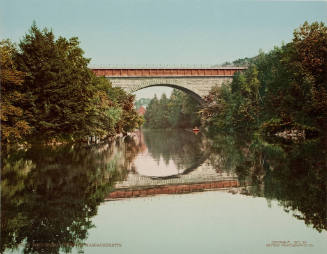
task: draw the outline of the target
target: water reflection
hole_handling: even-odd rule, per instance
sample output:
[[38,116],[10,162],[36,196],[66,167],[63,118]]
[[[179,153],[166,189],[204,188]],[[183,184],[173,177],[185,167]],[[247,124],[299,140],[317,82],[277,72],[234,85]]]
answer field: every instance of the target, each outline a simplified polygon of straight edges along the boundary
[[207,155],[205,142],[206,140],[201,135],[197,136],[190,131],[176,130],[145,130],[136,132],[136,136],[138,141],[139,147],[142,147],[141,152],[136,157],[133,163],[133,165],[135,172],[141,175],[153,177],[163,177],[172,176],[184,173],[184,174],[196,168],[203,163]]
[[84,147],[63,146],[53,147],[33,147],[27,151],[22,151],[2,157],[1,186],[1,253],[6,249],[16,249],[21,243],[25,253],[58,253],[60,248],[69,253],[72,243],[80,243],[87,238],[87,232],[92,226],[90,218],[97,214],[97,207],[103,200],[106,194],[112,190],[115,181],[124,179],[127,173],[126,168],[126,158],[132,159],[133,152],[128,145],[122,149],[121,143],[117,152],[117,144],[113,143],[90,148]]
[[[291,212],[295,218],[302,220],[320,232],[327,229],[327,158],[326,141],[317,139],[315,140],[309,140],[299,143],[294,143],[279,139],[274,139],[266,140],[259,136],[251,137],[241,136],[216,136],[213,141],[215,145],[211,147],[212,151],[210,161],[223,170],[233,170],[238,176],[239,180],[243,185],[247,185],[245,194],[256,196],[263,196],[267,199],[268,204],[273,200],[278,200],[280,206],[282,206],[286,212]],[[215,160],[217,153],[222,160]]]
[[135,133],[134,136],[118,139],[112,143],[91,147],[71,146],[44,147],[36,146],[26,151],[20,151],[2,156],[1,187],[1,250],[20,248],[26,253],[59,253],[59,251],[70,252],[73,244],[83,243],[88,237],[88,233],[92,227],[97,226],[92,224],[92,217],[97,216],[98,207],[108,195],[118,192],[119,188],[131,188],[122,185],[132,179],[139,181],[136,191],[126,191],[130,197],[141,196],[144,188],[147,195],[182,193],[206,190],[212,188],[229,188],[229,192],[267,198],[268,204],[275,199],[286,212],[291,212],[295,218],[303,221],[320,232],[327,230],[326,215],[326,198],[327,166],[326,143],[319,140],[313,140],[300,143],[290,143],[279,140],[266,140],[261,137],[217,135],[209,140],[200,135],[196,136],[191,132],[181,131],[147,131]]

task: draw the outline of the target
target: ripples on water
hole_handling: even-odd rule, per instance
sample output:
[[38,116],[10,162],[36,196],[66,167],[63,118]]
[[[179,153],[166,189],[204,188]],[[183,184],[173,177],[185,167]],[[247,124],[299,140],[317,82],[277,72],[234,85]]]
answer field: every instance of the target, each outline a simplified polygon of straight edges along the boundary
[[[158,131],[146,130],[108,144],[101,144],[93,147],[73,146],[42,147],[36,146],[26,151],[19,151],[2,156],[1,187],[1,252],[50,253],[66,252],[93,253],[168,253],[209,253],[226,252],[258,253],[274,251],[284,253],[307,253],[309,247],[266,247],[273,241],[306,241],[311,244],[310,253],[320,253],[326,246],[326,202],[327,162],[325,145],[316,140],[298,144],[263,140],[260,136],[252,139],[223,136],[217,136],[212,139],[183,130]],[[86,243],[119,243],[121,247],[75,247]]]

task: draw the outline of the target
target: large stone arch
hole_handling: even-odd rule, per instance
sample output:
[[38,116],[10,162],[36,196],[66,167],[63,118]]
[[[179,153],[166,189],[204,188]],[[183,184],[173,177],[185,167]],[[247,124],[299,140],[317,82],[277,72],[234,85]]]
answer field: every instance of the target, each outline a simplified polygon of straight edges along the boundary
[[200,104],[202,104],[204,101],[202,97],[198,94],[191,90],[190,90],[187,88],[173,84],[151,84],[149,85],[141,85],[130,90],[129,92],[131,93],[144,89],[151,87],[161,86],[173,88],[180,90],[191,96],[194,99]]
[[121,87],[126,91],[131,93],[148,87],[157,86],[164,86],[176,88],[181,90],[189,94],[198,101],[202,103],[204,96],[208,95],[208,94],[212,87],[217,85],[220,86],[225,82],[230,82],[233,77],[219,76],[209,76],[207,77],[107,77],[111,82],[114,87]]

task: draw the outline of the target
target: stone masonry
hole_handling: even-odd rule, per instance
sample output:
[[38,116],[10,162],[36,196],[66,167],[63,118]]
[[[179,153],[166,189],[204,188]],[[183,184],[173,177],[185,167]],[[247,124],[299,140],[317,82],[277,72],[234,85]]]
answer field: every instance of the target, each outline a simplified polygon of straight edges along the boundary
[[244,70],[244,67],[218,67],[216,68],[93,68],[92,70],[96,75],[105,77],[111,81],[114,87],[121,87],[126,91],[132,93],[141,89],[153,86],[166,86],[182,90],[200,101],[208,94],[212,87],[217,85],[220,86],[225,82],[230,82],[232,79],[235,72]]
[[131,93],[147,87],[156,86],[165,86],[180,89],[191,94],[191,95],[198,96],[202,98],[208,94],[212,87],[217,85],[220,86],[225,82],[230,82],[232,79],[232,77],[215,76],[217,77],[107,77],[112,83],[113,87],[121,87],[126,91]]

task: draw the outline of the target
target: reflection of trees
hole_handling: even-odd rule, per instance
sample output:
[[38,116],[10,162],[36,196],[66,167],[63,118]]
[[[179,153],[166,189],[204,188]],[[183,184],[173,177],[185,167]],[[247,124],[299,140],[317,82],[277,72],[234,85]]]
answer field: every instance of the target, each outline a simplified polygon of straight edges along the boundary
[[[240,183],[244,185],[246,183],[260,183],[260,179],[262,178],[262,171],[263,159],[262,154],[258,150],[254,142],[251,143],[251,139],[247,136],[243,135],[239,136],[217,135],[211,139],[211,145],[210,149],[212,153],[211,153],[209,158],[210,162],[217,170],[227,172],[233,172],[237,173]],[[261,195],[258,192],[257,195]]]
[[267,158],[271,166],[266,172],[265,185],[265,191],[264,195],[269,199],[277,199],[286,211],[292,211],[295,217],[304,221],[307,225],[311,225],[319,231],[327,230],[327,224],[326,217],[327,211],[326,207],[327,187],[327,151],[326,146],[317,141],[310,141],[300,144],[287,145],[275,144],[265,146],[266,150]]
[[259,137],[252,138],[241,136],[215,136],[211,150],[216,154],[210,157],[213,162],[218,167],[224,170],[232,170],[237,174],[241,182],[245,182],[251,185],[249,189],[251,195],[260,196],[265,196],[268,200],[277,199],[280,205],[284,207],[285,211],[292,211],[295,217],[299,219],[304,220],[307,225],[311,225],[319,231],[327,229],[326,215],[327,177],[327,147],[317,140],[311,140],[301,143],[269,142],[263,140]]
[[125,167],[130,171],[131,171],[135,172],[135,168],[133,162],[138,153],[145,151],[146,150],[146,146],[143,141],[143,136],[142,132],[138,131],[135,131],[136,135],[137,136],[132,137],[128,136],[127,135],[123,142],[121,139],[120,150],[124,150],[125,154],[125,162],[126,166]]
[[172,158],[178,169],[183,168],[187,168],[191,167],[196,163],[201,160],[204,156],[204,141],[200,135],[196,135],[189,131],[173,130],[162,131],[164,130],[155,131],[157,130],[144,130],[144,139],[149,152],[155,160],[159,161],[161,156],[167,165]]
[[47,147],[34,147],[28,151],[4,156],[2,161],[1,182],[1,252],[8,248],[16,248],[19,244],[24,243],[24,253],[58,253],[60,248],[65,251],[69,252],[71,248],[70,244],[83,242],[87,236],[87,232],[92,226],[91,217],[96,215],[98,206],[112,188],[115,181],[124,179],[126,175],[124,154],[120,155],[114,152],[116,146],[108,144],[90,148],[85,148],[69,146]]

